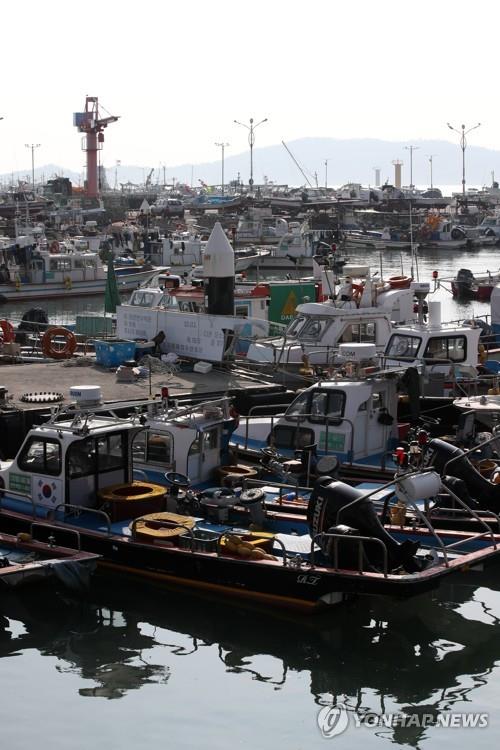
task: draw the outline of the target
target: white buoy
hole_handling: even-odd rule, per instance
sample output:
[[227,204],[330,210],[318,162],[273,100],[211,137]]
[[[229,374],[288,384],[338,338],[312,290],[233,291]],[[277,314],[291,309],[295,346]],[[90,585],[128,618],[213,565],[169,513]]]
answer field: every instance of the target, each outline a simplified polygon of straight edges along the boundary
[[204,250],[203,257],[203,276],[205,281],[207,313],[211,314],[224,315],[234,315],[234,283],[235,271],[234,252],[219,222],[216,222]]

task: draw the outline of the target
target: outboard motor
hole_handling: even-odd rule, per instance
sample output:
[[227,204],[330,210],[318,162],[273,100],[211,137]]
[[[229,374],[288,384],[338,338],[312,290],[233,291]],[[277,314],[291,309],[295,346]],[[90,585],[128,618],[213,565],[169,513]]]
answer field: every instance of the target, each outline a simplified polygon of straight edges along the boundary
[[473,285],[475,280],[471,270],[462,268],[457,273],[456,279],[457,295],[463,298],[470,298],[473,294]]
[[463,480],[470,494],[477,502],[481,509],[497,512],[500,508],[500,484],[493,484],[479,473],[463,450],[440,439],[436,438],[429,442],[428,447],[424,461],[427,468],[431,468],[441,474],[445,471],[447,475]]
[[[422,562],[416,559],[415,555],[419,547],[418,543],[407,540],[400,544],[386,531],[381,523],[370,499],[363,499],[366,493],[324,475],[316,481],[308,506],[307,517],[312,538],[321,533],[331,533],[345,535],[346,539],[338,542],[338,563],[341,568],[358,569],[358,541],[349,542],[349,535],[365,536],[380,540],[386,546],[388,559],[388,569],[392,570],[401,566],[409,573],[422,570]],[[363,542],[363,566],[365,570],[378,571],[383,569],[383,551],[378,543]],[[327,539],[322,548],[324,553],[333,561],[334,555],[334,539]]]

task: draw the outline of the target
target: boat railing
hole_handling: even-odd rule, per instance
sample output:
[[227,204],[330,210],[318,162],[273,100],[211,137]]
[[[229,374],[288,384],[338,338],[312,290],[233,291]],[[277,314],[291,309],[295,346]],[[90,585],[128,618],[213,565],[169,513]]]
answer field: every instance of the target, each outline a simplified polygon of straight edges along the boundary
[[46,508],[40,505],[35,502],[32,496],[25,493],[9,489],[3,489],[3,487],[0,491],[0,507],[1,509],[2,500],[5,496],[7,500],[11,497],[17,498],[29,501],[32,506],[32,514],[33,518],[36,518],[36,514],[37,508]]
[[[298,482],[293,484],[282,482],[277,482],[273,480],[272,485],[273,489],[278,489],[278,505],[283,505],[284,497],[291,493],[295,493],[296,499],[301,494],[309,495],[311,492],[311,488],[299,485]],[[269,487],[269,481],[261,480],[253,478],[249,478],[245,477],[242,481],[242,487],[243,491],[252,487]],[[288,497],[286,501],[290,502]]]
[[[49,523],[45,523],[41,521],[36,521],[31,524],[30,529],[30,535],[35,542],[34,530],[43,528],[49,531],[62,533],[65,535],[69,534],[76,536],[76,549],[81,552],[81,538],[80,534],[77,530],[71,529],[64,529]],[[49,536],[48,541],[49,545],[55,543]]]
[[[62,511],[64,519],[68,515],[72,514],[76,516],[80,516],[88,513],[89,514],[103,518],[106,526],[108,536],[111,535],[111,520],[109,515],[104,511],[88,507],[66,503],[59,503],[54,509],[54,515]],[[69,511],[67,515],[66,511]]]
[[[296,421],[294,441],[294,450],[300,450],[305,448],[299,444],[301,422],[305,422],[312,419],[325,424],[324,443],[323,447],[319,446],[320,450],[324,449],[327,454],[329,446],[329,431],[333,426],[338,427],[345,423],[350,427],[350,444],[347,456],[347,462],[352,466],[354,459],[354,451],[355,429],[353,421],[345,417],[331,417],[327,415],[310,414],[289,415],[285,413],[281,413],[268,416],[270,420],[270,445],[274,446],[274,428],[276,419],[280,420],[284,418],[288,421]],[[246,418],[244,450],[248,450],[249,428],[251,417],[259,418],[255,412],[268,409],[269,407],[265,405],[257,405],[250,408],[247,416],[240,417],[240,421]],[[272,407],[279,408],[287,407],[291,404],[277,404]],[[385,468],[385,454],[383,451],[382,460],[382,468]]]
[[388,554],[386,545],[383,541],[375,537],[356,535],[339,534],[328,532],[321,532],[313,537],[311,541],[310,556],[310,561],[311,569],[315,568],[315,549],[317,545],[321,548],[321,542],[328,539],[333,539],[333,569],[339,571],[339,566],[338,549],[340,541],[344,542],[357,543],[358,547],[358,565],[357,572],[361,575],[365,573],[364,564],[365,543],[376,544],[381,548],[383,557],[383,568],[382,572],[385,579],[388,575]]

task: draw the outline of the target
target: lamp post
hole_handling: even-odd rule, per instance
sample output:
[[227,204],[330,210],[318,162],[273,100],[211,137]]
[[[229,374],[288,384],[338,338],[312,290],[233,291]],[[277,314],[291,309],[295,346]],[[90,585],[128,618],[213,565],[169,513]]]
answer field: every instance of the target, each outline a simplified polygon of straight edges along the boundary
[[220,142],[216,142],[215,145],[216,146],[221,148],[221,180],[222,194],[224,197],[224,163],[225,147],[229,147],[230,143]]
[[327,191],[328,187],[328,162],[333,159],[329,158],[326,158],[324,162],[325,170],[325,188]]
[[413,181],[413,150],[417,150],[421,147],[413,145],[408,145],[410,146],[404,146],[405,150],[409,150],[410,154],[410,188],[414,188]]
[[34,157],[34,153],[36,148],[40,147],[41,144],[37,143],[38,144],[25,144],[25,147],[31,149],[32,172],[32,185],[34,191],[35,189],[35,176]]
[[249,185],[251,192],[253,189],[253,148],[255,141],[255,137],[254,132],[257,127],[262,124],[268,121],[268,118],[264,118],[264,119],[255,124],[252,117],[249,121],[250,125],[234,120],[234,123],[239,125],[245,127],[249,132],[248,140],[250,149],[250,174]]
[[460,146],[462,150],[462,190],[463,198],[465,198],[465,186],[466,182],[465,177],[465,151],[467,146],[467,142],[466,137],[471,131],[480,127],[481,123],[475,124],[477,125],[471,127],[466,130],[464,124],[461,125],[461,130],[454,127],[449,123],[447,125],[450,129],[459,134],[460,138]]
[[432,154],[427,156],[429,157],[428,158],[430,166],[430,188],[432,191],[433,187],[433,158],[437,155]]

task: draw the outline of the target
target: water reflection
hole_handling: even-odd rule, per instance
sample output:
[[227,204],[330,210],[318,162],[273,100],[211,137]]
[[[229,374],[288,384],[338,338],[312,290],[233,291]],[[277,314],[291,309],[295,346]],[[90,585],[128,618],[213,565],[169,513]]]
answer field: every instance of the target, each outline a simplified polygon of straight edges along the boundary
[[[401,712],[437,715],[465,703],[477,710],[475,692],[490,681],[496,661],[500,658],[500,565],[493,566],[489,572],[465,574],[436,593],[403,603],[384,599],[359,599],[345,604],[324,616],[308,619],[249,608],[136,586],[99,585],[86,602],[44,593],[2,600],[0,607],[0,656],[4,657],[34,649],[44,656],[57,656],[56,670],[80,676],[83,683],[78,689],[80,696],[116,699],[150,684],[168,687],[171,674],[182,673],[185,660],[203,670],[202,651],[212,651],[221,670],[211,667],[210,683],[224,683],[224,692],[229,692],[235,675],[268,685],[271,691],[283,691],[296,674],[306,675],[312,702],[318,707],[341,703],[359,718],[370,712]],[[394,727],[376,732],[401,745],[417,747],[432,729]]]

